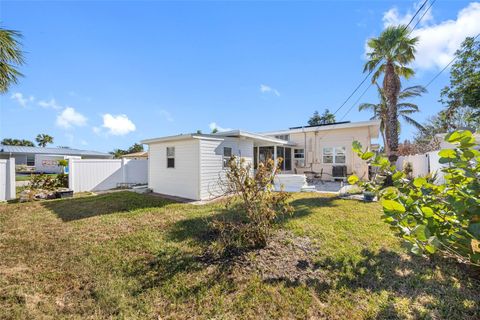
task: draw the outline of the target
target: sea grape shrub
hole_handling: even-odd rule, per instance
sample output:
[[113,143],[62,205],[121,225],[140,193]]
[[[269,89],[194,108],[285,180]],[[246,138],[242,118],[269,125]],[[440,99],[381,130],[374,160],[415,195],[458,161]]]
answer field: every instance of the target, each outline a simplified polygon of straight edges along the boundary
[[[480,265],[480,153],[474,137],[469,130],[452,132],[445,137],[445,141],[454,145],[455,149],[444,149],[439,152],[439,161],[442,165],[443,179],[427,177],[408,178],[404,172],[398,170],[384,157],[367,150],[363,151],[361,145],[357,142],[353,142],[353,150],[362,159],[377,169],[375,175],[371,181],[361,181],[354,175],[349,177],[349,183],[359,185],[367,190],[375,192],[382,199],[383,211],[383,220],[405,240],[411,244],[411,251],[416,254],[433,254],[440,252],[456,258],[461,262]],[[383,181],[390,176],[394,185],[383,189]]]

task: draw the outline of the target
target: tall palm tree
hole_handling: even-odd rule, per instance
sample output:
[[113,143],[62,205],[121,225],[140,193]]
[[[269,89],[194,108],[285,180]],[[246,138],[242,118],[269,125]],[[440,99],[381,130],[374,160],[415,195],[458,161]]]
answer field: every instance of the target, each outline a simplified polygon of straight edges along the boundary
[[409,31],[407,27],[403,25],[387,27],[378,38],[373,38],[368,41],[368,47],[372,50],[367,54],[368,60],[364,67],[364,72],[370,72],[375,70],[372,79],[373,83],[377,82],[378,78],[383,74],[383,91],[385,96],[387,107],[387,118],[385,124],[386,133],[389,152],[388,155],[390,161],[395,162],[398,157],[396,153],[398,149],[398,118],[397,107],[399,95],[401,88],[400,77],[409,78],[414,75],[414,70],[406,66],[415,59],[415,46],[418,41],[417,37],[409,37]]
[[20,42],[21,34],[17,31],[5,29],[0,27],[0,94],[6,93],[10,85],[18,82],[18,78],[23,75],[18,71],[18,67],[24,64],[24,60]]
[[53,137],[47,134],[38,134],[36,138],[36,141],[40,147],[44,147],[48,144],[52,144],[53,142]]
[[[416,86],[408,87],[399,92],[398,98],[398,102],[396,106],[397,112],[397,119],[400,117],[406,122],[420,130],[424,130],[424,127],[420,123],[413,119],[410,115],[419,111],[418,105],[404,100],[419,96],[428,91],[422,86],[418,85]],[[374,115],[371,117],[371,121],[376,119],[380,120],[380,129],[382,136],[386,153],[388,154],[389,150],[389,145],[386,133],[386,124],[388,120],[388,110],[387,101],[383,89],[376,82],[379,97],[379,101],[377,104],[369,103],[362,103],[359,107],[359,111],[368,110],[372,110]],[[400,121],[397,120],[397,130],[400,130]]]

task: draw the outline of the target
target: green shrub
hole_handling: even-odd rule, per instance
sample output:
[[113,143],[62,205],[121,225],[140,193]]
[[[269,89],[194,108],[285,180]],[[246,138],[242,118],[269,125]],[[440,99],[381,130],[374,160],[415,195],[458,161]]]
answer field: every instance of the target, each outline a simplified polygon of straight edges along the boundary
[[[439,162],[446,166],[441,170],[444,176],[444,183],[434,184],[434,177],[409,179],[404,172],[396,170],[385,157],[379,155],[375,156],[372,152],[364,151],[358,142],[354,142],[353,149],[360,157],[371,165],[378,168],[378,172],[370,182],[362,182],[355,176],[350,176],[348,181],[352,184],[357,184],[368,190],[376,192],[382,200],[384,214],[383,219],[405,240],[411,244],[411,251],[416,254],[432,254],[439,252],[455,257],[465,263],[480,264],[480,152],[473,147],[477,146],[471,131],[456,131],[446,136],[445,141],[456,145],[456,149],[444,149],[439,152],[440,158]],[[393,182],[392,187],[382,188],[383,181],[390,176]]]
[[50,175],[42,174],[33,174],[30,180],[29,189],[32,190],[53,190],[57,187],[58,183],[57,179],[54,177]]
[[57,182],[57,186],[60,187],[64,188],[68,188],[69,184],[69,181],[68,174],[62,173],[60,174],[58,174],[56,178]]

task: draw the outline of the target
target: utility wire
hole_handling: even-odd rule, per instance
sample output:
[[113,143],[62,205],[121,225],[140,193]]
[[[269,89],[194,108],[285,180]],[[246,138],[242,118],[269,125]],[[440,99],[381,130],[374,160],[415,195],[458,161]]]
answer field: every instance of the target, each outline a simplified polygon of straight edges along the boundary
[[[372,82],[363,92],[359,97],[354,103],[343,116],[341,119],[342,120],[346,117],[361,99],[366,93],[370,88],[372,86]],[[410,35],[414,30],[426,14],[428,11],[436,1],[437,0],[433,0],[430,4],[428,8],[425,10],[411,30],[409,34]],[[415,14],[410,22],[411,23],[415,17],[417,15]],[[425,4],[425,3],[419,8],[420,11]],[[379,63],[381,61],[380,59]]]
[[[374,66],[370,72],[367,75],[360,83],[340,106],[333,114],[335,115],[350,99],[358,90],[365,82],[370,76],[373,72],[377,66],[383,59],[380,59]],[[405,27],[403,30],[404,31],[408,28],[420,11],[421,11],[428,1],[429,0],[425,0],[423,3],[412,17],[409,22]],[[421,17],[423,18],[425,14]]]
[[370,84],[363,92],[359,97],[352,105],[342,117],[340,120],[341,122],[348,114],[357,104],[365,94],[370,88],[373,84],[374,83],[370,83]]

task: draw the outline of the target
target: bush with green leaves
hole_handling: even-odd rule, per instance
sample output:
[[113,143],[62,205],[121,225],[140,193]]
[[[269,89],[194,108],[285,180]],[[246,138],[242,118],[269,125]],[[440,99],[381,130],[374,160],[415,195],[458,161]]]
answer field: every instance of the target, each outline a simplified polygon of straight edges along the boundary
[[27,187],[31,190],[47,190],[51,191],[56,189],[58,185],[58,182],[56,178],[50,175],[42,174],[35,174],[31,177],[29,186]]
[[[480,265],[480,151],[476,150],[478,146],[471,132],[466,130],[454,132],[446,136],[445,141],[455,145],[455,149],[446,149],[439,151],[439,162],[444,165],[442,169],[444,181],[436,183],[432,177],[418,177],[410,180],[404,172],[398,170],[384,157],[367,150],[362,150],[362,146],[357,142],[353,142],[353,149],[359,157],[378,169],[371,181],[361,181],[355,176],[349,176],[349,183],[360,185],[365,189],[376,193],[382,200],[384,214],[383,219],[405,240],[411,244],[411,251],[416,254],[432,254],[439,252],[452,256],[465,263]],[[389,177],[392,181],[394,186],[384,187],[384,181]]]

